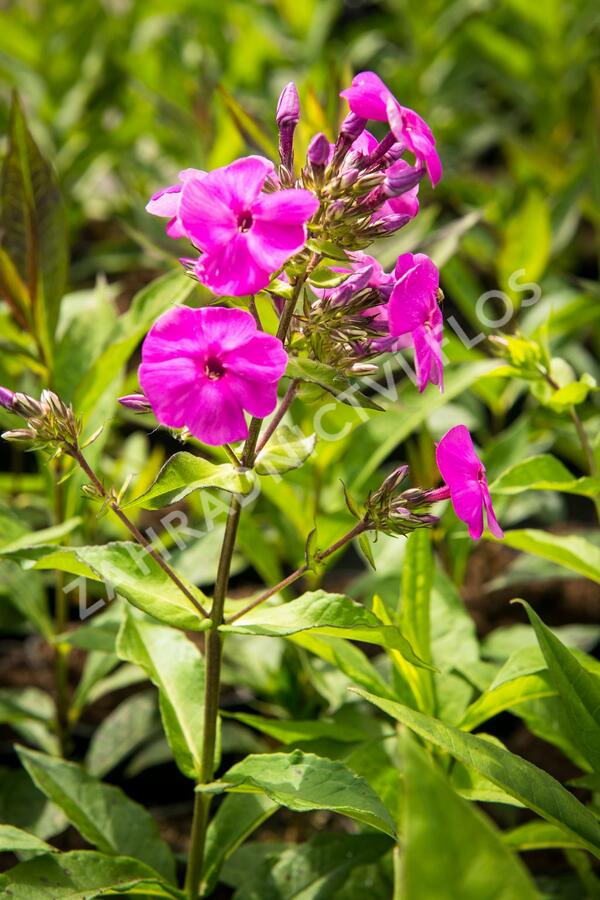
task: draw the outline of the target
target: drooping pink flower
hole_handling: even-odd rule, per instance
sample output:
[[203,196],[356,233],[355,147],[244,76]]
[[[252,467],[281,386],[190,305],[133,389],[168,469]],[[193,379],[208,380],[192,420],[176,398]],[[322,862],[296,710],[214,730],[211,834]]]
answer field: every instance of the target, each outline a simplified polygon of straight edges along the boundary
[[178,214],[183,185],[187,180],[202,178],[206,173],[200,169],[189,168],[179,172],[179,183],[167,187],[156,192],[145,207],[146,211],[153,215],[170,219],[166,228],[167,235],[175,239],[185,237],[186,234]]
[[253,416],[264,417],[272,412],[277,402],[277,386],[287,364],[287,355],[280,340],[258,330],[253,316],[244,310],[219,307],[199,308],[177,307],[168,311],[157,320],[144,340],[139,375],[140,385],[158,421],[165,426],[176,429],[186,427],[196,438],[209,445],[219,445],[245,439],[248,431],[244,410]]
[[361,117],[381,121],[387,121],[397,141],[403,144],[426,168],[433,187],[437,184],[442,174],[441,163],[435,147],[435,139],[428,125],[416,112],[400,104],[386,85],[374,72],[365,71],[354,76],[351,87],[341,92],[341,96],[345,97],[352,112]]
[[407,254],[399,256],[395,269],[396,282],[392,291],[388,305],[388,314],[390,334],[397,337],[410,333],[414,347],[418,390],[422,393],[428,382],[437,385],[443,390],[443,365],[441,349],[443,326],[443,319],[438,301],[439,273],[434,263],[424,254]]
[[203,254],[196,263],[195,272],[200,281],[216,294],[238,296],[254,293],[267,286],[273,273],[304,246],[307,236],[306,223],[319,207],[318,199],[309,190],[289,189],[266,193],[262,190],[266,179],[275,172],[274,164],[261,156],[250,156],[208,173],[201,179],[191,179],[184,183],[179,209],[179,215],[186,233]]
[[484,521],[484,509],[487,516],[487,524],[490,531],[496,538],[502,538],[504,534],[495,516],[487,480],[485,468],[476,454],[469,431],[464,425],[458,425],[448,431],[437,445],[436,458],[438,468],[449,490],[451,501],[457,517],[467,524],[470,537],[476,541],[482,536]]

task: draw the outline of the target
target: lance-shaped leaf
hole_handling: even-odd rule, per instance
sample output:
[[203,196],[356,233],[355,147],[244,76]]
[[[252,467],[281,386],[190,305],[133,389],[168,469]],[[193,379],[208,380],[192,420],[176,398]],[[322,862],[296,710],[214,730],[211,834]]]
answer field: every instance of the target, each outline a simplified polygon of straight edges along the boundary
[[279,804],[262,794],[229,794],[219,806],[208,827],[204,861],[204,894],[208,894],[214,887],[223,864],[240,845],[270,816],[279,808]]
[[562,535],[555,535],[542,530],[530,529],[505,531],[504,543],[508,546],[529,553],[558,564],[600,584],[600,548],[580,536]]
[[240,849],[225,867],[223,881],[237,889],[235,894],[236,900],[323,900],[332,897],[358,897],[355,892],[346,893],[344,886],[352,870],[375,863],[393,846],[393,842],[384,834],[364,834],[356,835],[320,832],[304,843],[284,845],[259,842],[247,845]]
[[154,734],[160,732],[160,724],[154,691],[147,691],[129,696],[103,719],[93,735],[86,756],[86,769],[96,777],[101,778],[127,757],[141,744],[145,742]]
[[395,702],[369,694],[359,689],[351,689],[432,744],[448,753],[466,765],[475,769],[503,790],[545,819],[576,839],[594,855],[600,858],[600,824],[593,814],[558,782],[547,773],[527,761],[492,742],[446,725],[439,721]]
[[545,625],[528,603],[519,600],[525,608],[548,667],[549,679],[561,698],[569,726],[571,738],[595,772],[600,772],[600,678],[583,667],[572,652]]
[[[431,643],[430,608],[433,577],[435,569],[432,552],[430,531],[426,529],[417,529],[408,536],[402,574],[402,590],[399,619],[403,632],[419,656],[427,662],[431,662]],[[427,712],[433,712],[435,707],[433,679],[431,672],[421,670],[408,679],[422,709]]]
[[65,212],[56,176],[51,166],[41,154],[28,129],[19,99],[15,92],[13,96],[9,125],[8,150],[3,166],[0,191],[2,255],[5,261],[0,267],[0,293],[17,309],[23,304],[25,287],[28,308],[27,317],[46,355],[51,356],[53,339],[66,280],[68,260]]
[[164,883],[157,872],[151,867],[126,856],[107,856],[101,853],[88,851],[75,851],[62,854],[48,854],[19,864],[0,876],[0,889],[12,900],[85,900],[114,892],[118,894],[127,893],[128,889],[139,888],[138,896],[184,899],[183,893]]
[[175,876],[174,858],[169,848],[159,835],[155,820],[143,807],[131,800],[117,787],[103,783],[87,773],[78,765],[19,746],[17,750],[22,763],[36,785],[47,797],[63,810],[68,819],[87,841],[104,853],[115,855],[129,855],[151,866],[167,880],[173,884]]
[[372,643],[398,650],[408,660],[416,666],[430,667],[415,654],[411,646],[398,627],[382,623],[374,613],[344,595],[328,593],[322,590],[306,593],[292,602],[277,606],[261,606],[239,618],[233,625],[222,625],[220,630],[231,633],[286,637],[302,632],[309,632],[324,636],[340,637]]
[[364,779],[351,772],[342,762],[323,758],[297,750],[289,754],[281,753],[250,755],[227,771],[220,781],[208,786],[203,790],[265,794],[274,801],[294,811],[303,812],[319,809],[330,810],[349,817],[394,836],[395,830],[390,814],[378,796]]
[[518,463],[505,470],[490,486],[491,490],[494,494],[515,495],[527,490],[539,490],[558,491],[590,497],[600,494],[600,480],[589,477],[575,478],[569,470],[554,456],[547,454],[540,454]]
[[[35,568],[58,569],[104,582],[136,607],[171,626],[192,631],[205,630],[208,621],[196,609],[192,602],[169,577],[144,547],[132,542],[113,542],[105,545],[70,548],[56,548],[37,561]],[[180,577],[180,581],[205,609],[209,602],[201,591]]]
[[15,852],[32,851],[38,853],[57,852],[55,848],[45,842],[38,837],[21,829],[8,824],[0,824],[0,852]]
[[[403,758],[405,762],[405,815],[406,829],[404,839],[402,873],[403,895],[412,900],[436,900],[453,897],[469,900],[536,900],[539,895],[522,863],[503,842],[501,834],[488,818],[473,805],[455,793],[441,771],[434,768],[425,751],[409,732],[405,732],[403,742]],[[431,860],[431,848],[436,848],[435,865]]]
[[313,452],[316,442],[316,434],[306,436],[296,427],[281,426],[269,440],[266,446],[257,456],[255,467],[259,475],[272,475],[281,474],[300,467]]
[[202,749],[204,676],[204,661],[198,650],[186,636],[180,632],[160,625],[129,610],[124,619],[117,642],[117,652],[120,658],[141,667],[159,690],[159,702],[164,729],[176,762],[184,774],[193,778],[199,775]]
[[246,495],[251,492],[254,484],[253,472],[241,470],[229,463],[216,464],[187,452],[179,452],[172,456],[161,469],[152,485],[140,496],[128,502],[127,507],[140,506],[146,509],[158,509],[171,504],[179,502],[192,492],[208,488],[217,488],[233,493]]

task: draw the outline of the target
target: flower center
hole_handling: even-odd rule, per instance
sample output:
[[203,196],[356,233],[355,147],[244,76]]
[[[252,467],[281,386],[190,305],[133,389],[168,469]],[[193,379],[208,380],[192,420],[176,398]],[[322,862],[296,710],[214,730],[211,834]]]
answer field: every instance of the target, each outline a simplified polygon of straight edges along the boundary
[[204,370],[205,375],[211,380],[218,380],[224,375],[226,370],[220,361],[214,357],[210,357],[206,359]]
[[253,223],[253,218],[251,212],[247,210],[243,210],[238,216],[238,228],[241,232],[245,232],[249,231]]

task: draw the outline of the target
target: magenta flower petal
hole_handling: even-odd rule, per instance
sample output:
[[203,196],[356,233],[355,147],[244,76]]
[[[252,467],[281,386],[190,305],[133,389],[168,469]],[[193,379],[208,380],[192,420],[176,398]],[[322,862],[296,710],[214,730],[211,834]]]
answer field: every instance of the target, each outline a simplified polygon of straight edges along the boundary
[[438,302],[439,273],[434,263],[427,257],[422,254],[413,255],[405,254],[399,258],[396,267],[396,274],[402,273],[392,291],[388,306],[389,328],[390,334],[397,337],[411,333],[415,352],[418,390],[423,391],[428,382],[437,385],[443,391],[443,366],[441,348],[443,333],[443,321]]
[[176,239],[187,236],[185,230],[179,218],[179,206],[181,198],[183,183],[192,179],[199,179],[206,175],[204,171],[192,167],[179,172],[180,183],[163,189],[154,194],[146,206],[146,211],[153,215],[170,218],[166,230],[169,236]]
[[387,102],[387,110],[389,125],[396,139],[403,144],[420,162],[424,164],[433,187],[438,183],[442,175],[442,168],[440,159],[435,146],[436,142],[431,130],[425,121],[414,111],[406,107],[403,107],[391,96]]
[[139,369],[140,384],[158,421],[171,428],[187,427],[194,436],[205,443],[216,445],[244,439],[248,433],[244,412],[263,417],[273,411],[277,401],[277,385],[287,365],[287,355],[279,339],[258,331],[253,317],[245,310],[211,307],[196,309],[178,306],[160,317],[147,335],[142,348],[142,363]]
[[276,271],[293,255],[301,250],[307,237],[306,223],[319,208],[319,201],[310,191],[299,189],[291,189],[270,194],[263,194],[254,205],[252,211],[253,225],[248,234],[250,251],[257,262],[270,272]]
[[448,431],[437,445],[436,452],[437,465],[444,481],[450,490],[451,501],[457,517],[467,524],[470,536],[474,539],[479,539],[483,531],[483,515],[485,510],[490,531],[495,537],[502,538],[504,534],[497,521],[493,508],[484,467],[477,455],[468,429],[463,425],[458,425]]
[[234,233],[228,242],[205,254],[196,263],[195,272],[200,281],[210,290],[221,296],[242,296],[256,293],[267,286],[271,276],[269,271],[257,261],[251,251],[247,234]]
[[387,100],[394,97],[382,80],[374,72],[366,71],[358,74],[353,78],[351,87],[341,92],[340,95],[346,99],[352,112],[360,118],[384,121],[388,119],[386,106]]

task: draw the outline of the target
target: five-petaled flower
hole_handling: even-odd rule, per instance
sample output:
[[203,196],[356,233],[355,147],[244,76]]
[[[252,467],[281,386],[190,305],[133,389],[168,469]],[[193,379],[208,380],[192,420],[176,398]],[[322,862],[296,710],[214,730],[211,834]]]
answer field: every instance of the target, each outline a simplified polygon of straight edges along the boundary
[[[504,534],[495,516],[487,480],[485,468],[476,454],[471,436],[466,426],[460,424],[449,430],[440,441],[436,449],[436,459],[438,468],[449,490],[451,501],[457,517],[467,524],[470,537],[475,540],[481,537],[484,524],[484,509],[487,515],[487,525],[492,535],[501,539]],[[443,499],[442,491],[435,491],[436,499]]]
[[401,143],[424,165],[427,170],[432,186],[438,183],[442,174],[442,166],[436,149],[434,136],[426,122],[414,111],[401,105],[378,75],[373,72],[367,71],[357,74],[353,79],[351,87],[341,92],[341,96],[345,97],[353,113],[366,119],[387,121],[396,140]]
[[443,331],[443,319],[438,300],[439,284],[439,272],[433,261],[423,254],[415,254],[405,253],[398,258],[395,269],[396,281],[388,303],[388,318],[390,335],[397,337],[410,333],[415,351],[415,360],[418,390],[422,392],[428,383],[436,384],[443,392],[443,363],[441,350]]
[[139,375],[140,384],[158,421],[165,426],[176,429],[187,427],[193,436],[206,444],[219,445],[245,439],[248,433],[244,410],[256,417],[265,417],[273,411],[277,402],[277,385],[286,368],[287,354],[278,338],[257,330],[254,318],[245,310],[220,307],[193,308],[177,307],[166,312],[157,320],[144,340]]
[[240,296],[254,293],[266,287],[273,273],[304,247],[307,236],[306,224],[319,207],[319,202],[313,193],[304,189],[286,189],[267,193],[262,190],[268,177],[275,174],[274,164],[261,156],[250,156],[209,172],[201,179],[190,179],[184,183],[179,206],[179,215],[184,231],[202,254],[195,266],[195,274],[204,285],[218,295]]

